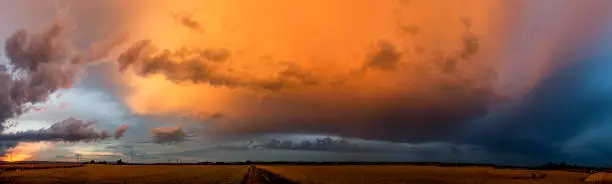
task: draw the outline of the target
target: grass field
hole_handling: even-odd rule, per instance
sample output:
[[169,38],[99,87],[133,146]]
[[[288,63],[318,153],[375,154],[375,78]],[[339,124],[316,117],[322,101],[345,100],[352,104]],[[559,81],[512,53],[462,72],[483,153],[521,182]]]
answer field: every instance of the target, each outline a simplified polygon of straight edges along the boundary
[[[464,184],[482,184],[486,183],[501,184],[562,184],[585,183],[585,180],[594,183],[612,180],[612,175],[600,173],[592,175],[582,172],[548,171],[512,169],[497,169],[489,167],[454,167],[420,166],[363,165],[359,166],[265,166],[259,165],[255,167],[223,165],[86,165],[80,167],[66,168],[36,169],[37,168],[80,166],[76,164],[15,164],[25,166],[31,166],[32,170],[17,170],[0,172],[0,183],[155,183],[232,183],[255,184],[263,183],[280,184],[285,183],[348,184],[409,183]],[[0,165],[0,168],[8,166]]]
[[311,183],[324,184],[332,183],[337,184],[365,184],[388,183],[415,183],[460,184],[482,184],[486,183],[503,184],[562,184],[585,183],[584,179],[590,175],[586,173],[557,171],[538,171],[506,169],[497,169],[486,167],[448,167],[426,166],[258,166],[258,168],[262,168],[289,179],[293,181],[305,184]]
[[0,164],[0,171],[13,170],[20,170],[39,169],[59,168],[66,168],[79,167],[83,165],[81,164],[25,164],[21,163],[17,164],[12,164],[6,163],[8,164]]
[[240,183],[247,171],[248,166],[208,166],[186,165],[181,166],[161,165],[157,166],[137,165],[87,165],[82,167],[17,171],[2,172],[0,176],[0,183],[166,183],[170,184],[175,183]]
[[585,181],[586,181],[599,184],[600,183],[612,183],[612,173],[596,173],[586,178]]

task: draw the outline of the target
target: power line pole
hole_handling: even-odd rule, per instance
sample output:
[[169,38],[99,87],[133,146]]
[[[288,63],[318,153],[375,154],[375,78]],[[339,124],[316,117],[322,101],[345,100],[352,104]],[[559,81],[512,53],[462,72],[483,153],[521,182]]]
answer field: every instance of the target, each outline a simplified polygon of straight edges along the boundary
[[133,160],[135,153],[133,148],[132,148],[129,153],[130,158],[130,162],[134,163],[134,158]]
[[77,153],[75,155],[76,159],[76,162],[79,163],[80,161],[80,157],[81,155]]

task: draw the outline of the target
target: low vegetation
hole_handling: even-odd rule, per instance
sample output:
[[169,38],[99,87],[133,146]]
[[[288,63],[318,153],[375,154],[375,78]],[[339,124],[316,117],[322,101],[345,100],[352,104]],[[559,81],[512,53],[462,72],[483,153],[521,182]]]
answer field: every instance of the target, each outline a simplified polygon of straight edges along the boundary
[[527,184],[562,184],[585,183],[599,183],[612,181],[612,176],[602,172],[591,174],[586,170],[576,168],[563,170],[558,168],[556,170],[505,168],[490,166],[391,165],[256,165],[227,165],[223,163],[219,165],[158,164],[152,165],[127,165],[116,162],[112,164],[91,162],[87,164],[0,164],[0,183],[161,183],[233,183],[252,184],[267,183],[271,184],[300,183],[305,184],[314,183],[321,184],[344,183],[366,184],[389,183],[402,183],[481,184],[485,183],[506,184],[522,183]]
[[247,166],[209,166],[187,165],[159,165],[155,166],[147,165],[106,165],[92,164],[81,167],[73,168],[47,169],[39,170],[12,171],[2,173],[0,177],[0,183],[224,183],[230,184],[235,183],[241,183],[247,170]]
[[480,184],[484,183],[507,184],[523,183],[528,184],[562,184],[585,183],[584,181],[590,174],[581,172],[551,171],[537,170],[509,169],[498,169],[491,167],[450,167],[428,166],[383,166],[372,165],[368,166],[257,166],[285,177],[293,181],[305,184],[310,183],[324,184],[329,183],[350,183],[361,184],[392,183],[417,183]]
[[64,168],[68,168],[77,167],[83,166],[83,164],[37,164],[17,163],[7,163],[5,164],[0,164],[0,171],[22,170],[41,169]]

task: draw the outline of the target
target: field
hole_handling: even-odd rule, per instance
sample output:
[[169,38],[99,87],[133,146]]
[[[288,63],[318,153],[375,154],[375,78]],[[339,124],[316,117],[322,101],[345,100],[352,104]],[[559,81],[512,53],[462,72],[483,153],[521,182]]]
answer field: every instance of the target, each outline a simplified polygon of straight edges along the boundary
[[[539,170],[505,169],[497,169],[490,167],[440,167],[436,166],[380,165],[329,166],[265,165],[250,166],[242,165],[91,165],[87,164],[82,166],[75,164],[16,164],[18,165],[31,166],[31,170],[25,169],[0,172],[0,183],[233,183],[252,184],[267,183],[274,184],[297,183],[308,184],[312,183],[321,184],[342,184],[413,183],[460,184],[482,184],[486,183],[503,184],[562,184],[585,183],[589,181],[593,183],[600,183],[605,180],[612,180],[612,175],[601,173],[590,175],[584,172],[549,171]],[[35,169],[50,167],[74,167],[66,168]],[[0,165],[1,168],[8,165]]]
[[596,173],[592,175],[585,179],[585,181],[596,183],[612,183],[612,173]]
[[70,168],[48,169],[16,171],[3,172],[0,177],[0,183],[169,183],[240,183],[247,171],[248,166],[208,166],[186,165],[181,166],[163,165],[156,166],[144,165],[87,165],[82,167]]
[[495,169],[488,167],[448,167],[426,166],[257,166],[296,182],[305,184],[310,183],[325,184],[330,183],[345,184],[343,183],[360,184],[393,183],[411,183],[468,184],[481,184],[485,183],[506,184],[515,184],[519,183],[530,184],[562,184],[585,183],[584,179],[590,175],[586,173],[557,171],[540,171],[505,169]]
[[40,169],[60,168],[66,168],[79,167],[83,165],[81,164],[25,164],[21,163],[19,164],[0,164],[0,171],[20,170]]

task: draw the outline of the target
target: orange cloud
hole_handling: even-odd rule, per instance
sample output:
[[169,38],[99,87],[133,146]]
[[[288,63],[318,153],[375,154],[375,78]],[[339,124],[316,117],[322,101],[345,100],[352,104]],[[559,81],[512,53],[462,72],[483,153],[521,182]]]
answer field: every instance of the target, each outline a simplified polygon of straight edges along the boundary
[[[515,16],[525,12],[536,18],[540,12],[532,12],[524,2],[514,2],[478,0],[434,2],[425,0],[375,2],[368,0],[336,0],[289,1],[277,0],[251,1],[234,0],[222,1],[160,1],[154,5],[146,4],[130,7],[138,10],[132,18],[137,20],[130,27],[132,44],[126,46],[119,54],[117,67],[125,71],[113,77],[129,89],[121,94],[129,108],[136,114],[213,116],[218,113],[224,115],[208,125],[206,135],[262,133],[323,133],[366,138],[408,141],[430,137],[443,137],[466,121],[485,115],[490,109],[509,97],[516,99],[522,95],[521,90],[532,85],[547,73],[546,68],[554,66],[549,61],[556,56],[554,51],[568,49],[577,40],[583,40],[584,33],[577,31],[567,31],[572,25],[561,22],[551,23],[554,28],[541,28],[538,44],[516,41],[515,37],[525,37],[535,28],[521,24],[524,18]],[[563,16],[579,20],[585,19],[584,12],[590,7],[597,7],[597,3],[583,3],[578,10],[571,10],[572,5],[555,6],[553,12],[564,12]],[[184,28],[186,23],[175,20],[177,12],[190,12],[188,24],[207,31],[203,33]],[[211,60],[206,51],[223,50],[227,52],[222,61]],[[511,52],[516,42],[517,47],[529,49],[520,53]],[[595,25],[585,20],[577,27],[591,27]]]
[[[323,126],[330,124],[345,129],[351,122],[365,126],[385,116],[400,116],[396,120],[428,129],[453,121],[460,121],[484,113],[495,98],[493,88],[495,75],[493,58],[498,50],[496,21],[502,19],[497,10],[502,4],[488,1],[450,1],[443,3],[424,1],[413,1],[408,5],[393,1],[377,2],[362,0],[343,0],[330,2],[321,0],[290,2],[279,0],[254,1],[227,1],[165,1],[156,6],[141,6],[140,22],[133,26],[132,41],[149,40],[129,47],[136,48],[146,43],[144,49],[124,50],[118,60],[121,67],[129,66],[121,78],[130,89],[125,95],[126,102],[133,112],[141,114],[209,114],[222,113],[226,123],[213,125],[208,134],[256,131],[284,131],[309,124]],[[204,35],[185,28],[173,17],[173,12],[192,12],[189,21],[206,30]],[[226,49],[230,55],[222,62],[212,62],[201,54],[207,49]],[[398,109],[406,111],[449,113],[448,118],[436,118],[432,115],[402,115]],[[340,134],[357,136],[361,130],[349,130]],[[308,131],[325,133],[325,129],[313,129]],[[200,53],[201,58],[193,58],[192,53]],[[305,122],[293,121],[301,118]]]
[[[407,7],[399,2],[389,1],[385,2],[359,1],[310,1],[288,2],[280,0],[269,0],[262,2],[255,2],[234,0],[221,2],[215,1],[163,1],[161,6],[140,6],[142,13],[136,16],[143,20],[133,27],[134,40],[145,39],[160,49],[178,50],[184,47],[191,48],[223,48],[231,51],[231,57],[221,67],[236,71],[236,76],[269,79],[279,75],[286,69],[279,63],[290,63],[330,83],[340,83],[350,77],[350,73],[362,67],[369,54],[376,51],[378,43],[383,40],[395,46],[402,53],[401,67],[411,70],[417,65],[427,67],[435,62],[432,55],[452,55],[462,50],[462,36],[467,32],[461,22],[462,18],[469,18],[472,25],[470,32],[482,37],[481,44],[491,45],[489,39],[492,21],[490,15],[496,13],[496,4],[488,1],[451,1],[444,3],[436,3],[425,1],[413,1]],[[238,108],[233,103],[249,96],[267,96],[238,89],[214,88],[207,84],[194,84],[187,81],[180,83],[174,83],[162,75],[150,75],[143,77],[126,72],[123,77],[132,90],[126,96],[127,103],[136,113],[151,114],[172,113],[190,111],[212,113]],[[172,17],[172,12],[194,12],[189,19],[207,30],[206,34],[198,34],[186,29]],[[370,74],[367,79],[354,79],[353,86],[361,86],[362,90],[370,90],[377,87],[366,81],[372,82],[386,76]],[[419,34],[413,35],[402,32],[401,27],[406,25],[418,27]],[[393,85],[400,81],[387,79],[379,85]],[[465,77],[474,78],[483,76],[470,72],[464,72]],[[403,71],[411,78],[418,78],[420,74],[416,74]],[[457,66],[477,71],[478,67],[466,66]],[[480,51],[486,55],[489,51],[488,47]],[[485,56],[480,56],[476,60],[483,60]],[[416,52],[426,53],[421,55]],[[475,61],[471,63],[483,63]]]

